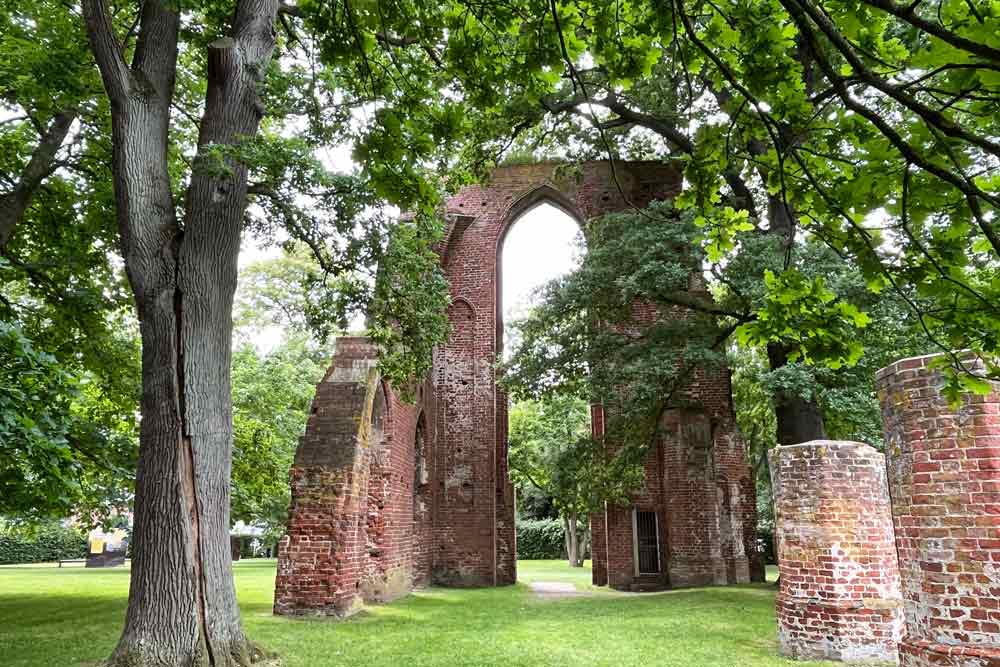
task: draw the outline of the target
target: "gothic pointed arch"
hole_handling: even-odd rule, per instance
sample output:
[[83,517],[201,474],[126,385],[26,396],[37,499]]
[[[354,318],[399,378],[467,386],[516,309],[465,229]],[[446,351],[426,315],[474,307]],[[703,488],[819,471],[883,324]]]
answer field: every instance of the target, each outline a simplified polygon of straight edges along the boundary
[[[277,614],[351,614],[365,601],[390,600],[417,585],[490,586],[516,582],[515,499],[506,464],[507,402],[496,381],[496,359],[501,347],[499,300],[500,252],[509,229],[527,212],[546,203],[562,211],[583,228],[596,217],[676,196],[683,180],[675,165],[658,162],[586,162],[567,169],[556,161],[498,167],[484,183],[463,187],[443,205],[447,231],[438,250],[450,293],[450,338],[434,351],[432,373],[404,391],[377,381],[377,347],[365,338],[340,338],[330,370],[319,384],[308,427],[292,468],[289,530],[280,547],[274,607]],[[750,476],[743,448],[734,430],[728,373],[697,370],[688,397],[722,426],[695,444],[679,414],[647,461],[645,483],[630,507],[612,508],[593,518],[594,582],[628,590],[635,586],[744,582],[747,566],[741,545],[755,545],[753,486],[741,483]],[[670,579],[643,580],[635,565],[633,516],[638,509],[651,517]],[[719,525],[748,527],[724,542],[710,539]],[[715,510],[720,489],[730,520],[724,522]],[[722,489],[715,480],[741,480]]]

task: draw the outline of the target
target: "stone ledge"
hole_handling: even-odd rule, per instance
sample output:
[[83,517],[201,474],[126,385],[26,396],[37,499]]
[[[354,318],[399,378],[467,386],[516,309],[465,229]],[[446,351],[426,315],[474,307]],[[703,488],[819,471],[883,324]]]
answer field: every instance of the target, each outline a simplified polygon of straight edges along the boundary
[[796,444],[786,445],[779,445],[770,451],[788,451],[793,453],[797,450],[830,448],[834,450],[851,449],[867,455],[872,455],[883,456],[883,454],[870,445],[866,443],[842,440],[827,440],[819,439]]

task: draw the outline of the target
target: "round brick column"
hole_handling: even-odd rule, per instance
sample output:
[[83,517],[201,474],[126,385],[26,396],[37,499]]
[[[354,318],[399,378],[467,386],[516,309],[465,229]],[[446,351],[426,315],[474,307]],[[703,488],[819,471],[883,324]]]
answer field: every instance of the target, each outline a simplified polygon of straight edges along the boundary
[[900,585],[883,455],[863,443],[818,440],[774,449],[769,454],[775,509],[775,524],[781,585],[776,602],[780,650],[783,655],[803,659],[828,659],[850,661],[895,661],[902,628]]
[[964,395],[959,406],[950,406],[941,394],[943,379],[931,366],[936,355],[901,360],[878,372],[876,379],[885,428],[887,457],[905,609],[906,636],[900,647],[901,664],[907,667],[1000,667],[1000,396],[995,385],[989,396]]

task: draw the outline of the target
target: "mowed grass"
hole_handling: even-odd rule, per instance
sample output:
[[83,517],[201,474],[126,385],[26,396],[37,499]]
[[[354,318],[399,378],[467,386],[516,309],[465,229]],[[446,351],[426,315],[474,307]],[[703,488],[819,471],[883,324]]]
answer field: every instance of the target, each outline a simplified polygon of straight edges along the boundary
[[[371,607],[348,621],[282,618],[271,615],[275,561],[243,561],[235,564],[236,582],[246,631],[252,638],[280,654],[285,667],[336,665],[435,666],[602,666],[767,667],[835,664],[790,661],[777,657],[773,606],[775,589],[770,585],[706,588],[650,594],[620,594],[590,587],[590,568],[572,569],[561,561],[523,561],[518,564],[520,581],[516,586],[481,590],[428,589],[387,605]],[[127,601],[128,569],[102,570],[37,566],[0,567],[0,654],[4,667],[70,667],[97,664],[110,654],[121,628]],[[594,595],[540,600],[527,587],[532,581],[567,581]]]

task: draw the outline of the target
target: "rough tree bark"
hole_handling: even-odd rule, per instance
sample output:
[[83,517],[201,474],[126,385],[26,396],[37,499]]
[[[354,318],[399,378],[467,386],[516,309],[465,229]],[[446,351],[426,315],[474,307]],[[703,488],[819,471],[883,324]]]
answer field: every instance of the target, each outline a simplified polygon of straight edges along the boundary
[[242,631],[233,582],[228,537],[232,431],[230,374],[232,310],[242,218],[246,207],[247,168],[228,158],[223,169],[197,169],[209,146],[231,146],[256,133],[264,109],[256,92],[273,50],[277,0],[238,0],[230,34],[209,46],[206,106],[199,133],[199,152],[186,194],[183,223],[178,219],[169,175],[167,150],[178,46],[178,4],[163,0],[143,2],[133,61],[125,63],[104,0],[84,0],[83,7],[89,37],[112,108],[113,174],[121,247],[141,322],[143,398],[134,523],[134,554],[125,629],[108,665],[215,666],[248,665],[261,655]]
[[55,115],[42,135],[17,183],[11,191],[0,196],[0,252],[2,252],[12,237],[15,228],[23,217],[34,195],[46,177],[51,174],[56,164],[55,157],[66,138],[77,114],[76,110],[69,109],[61,111]]
[[[826,439],[825,425],[822,411],[814,394],[808,401],[794,392],[786,391],[776,391],[774,397],[776,422],[777,426],[777,442],[781,445],[797,444],[817,439]],[[786,347],[780,344],[768,344],[767,349],[770,369],[775,370],[784,366],[788,363],[787,357],[788,351]]]

